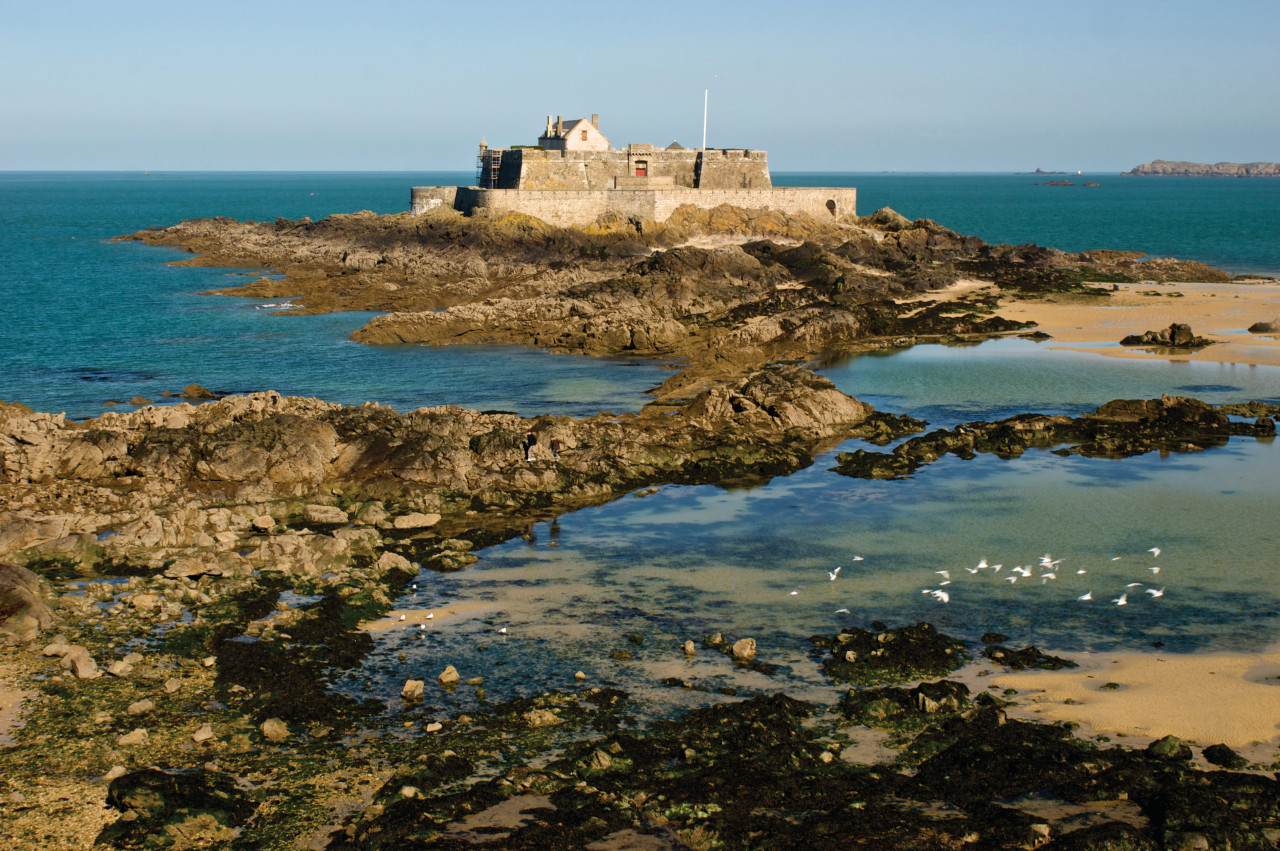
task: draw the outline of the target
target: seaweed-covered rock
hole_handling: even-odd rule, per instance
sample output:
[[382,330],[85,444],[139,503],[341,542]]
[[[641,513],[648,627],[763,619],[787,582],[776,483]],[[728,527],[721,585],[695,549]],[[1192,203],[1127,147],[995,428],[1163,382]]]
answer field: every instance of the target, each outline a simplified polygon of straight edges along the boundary
[[864,725],[878,727],[891,727],[932,720],[938,716],[961,711],[971,706],[968,687],[957,681],[942,680],[935,682],[924,682],[911,689],[900,687],[883,687],[867,689],[851,689],[840,701],[839,710],[845,717]]
[[1191,759],[1192,751],[1186,743],[1177,737],[1169,735],[1152,742],[1146,749],[1146,753],[1159,759],[1182,761]]
[[114,848],[214,847],[226,844],[236,835],[236,828],[244,824],[257,808],[230,776],[201,769],[182,774],[172,774],[154,769],[145,769],[126,774],[111,781],[107,798],[109,804],[126,815],[105,828],[96,843]]
[[814,636],[810,639],[816,646],[831,653],[823,661],[823,670],[836,681],[860,684],[893,683],[942,676],[955,670],[970,658],[963,642],[936,631],[932,624],[923,623],[875,632],[860,628],[846,629],[834,637]]
[[1067,659],[1046,654],[1033,646],[1027,646],[1018,651],[999,645],[985,647],[982,652],[982,656],[1016,671],[1032,668],[1047,670],[1057,670],[1077,667],[1077,663]]
[[1234,435],[1268,438],[1277,432],[1268,407],[1256,407],[1258,419],[1252,423],[1233,421],[1228,413],[1240,414],[1238,409],[1220,409],[1196,399],[1168,395],[1153,400],[1113,400],[1081,418],[1028,413],[993,422],[973,422],[911,438],[896,446],[891,453],[858,450],[838,454],[836,472],[856,478],[900,478],[948,454],[969,460],[979,453],[991,453],[1003,458],[1015,458],[1030,448],[1053,449],[1057,454],[1112,458],[1128,457],[1156,450],[1188,451],[1224,444]]
[[1217,744],[1203,748],[1202,754],[1206,760],[1212,764],[1231,770],[1238,770],[1247,767],[1250,762],[1238,754],[1228,746],[1224,744]]
[[1040,851],[1160,851],[1161,846],[1149,831],[1124,822],[1112,821],[1070,831],[1040,847]]
[[1252,333],[1275,333],[1280,332],[1280,318],[1269,321],[1261,321],[1250,325],[1247,330]]

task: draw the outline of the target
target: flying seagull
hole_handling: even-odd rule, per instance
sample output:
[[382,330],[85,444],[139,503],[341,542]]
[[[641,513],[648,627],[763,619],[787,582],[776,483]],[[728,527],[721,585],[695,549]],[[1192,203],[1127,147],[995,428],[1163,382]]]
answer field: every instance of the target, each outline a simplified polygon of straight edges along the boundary
[[1146,593],[1151,595],[1154,598],[1163,597],[1165,588],[1163,587],[1157,590],[1150,588],[1146,588]]
[[1120,606],[1127,605],[1127,593],[1123,593],[1120,597],[1112,601],[1115,605]]
[[835,581],[837,578],[843,566],[838,566],[832,571],[828,571],[830,581]]
[[1152,547],[1147,550],[1152,553],[1154,557],[1158,558],[1161,553],[1161,549],[1158,547]]
[[1093,599],[1091,590],[1082,595],[1077,598],[1078,601],[1090,601]]

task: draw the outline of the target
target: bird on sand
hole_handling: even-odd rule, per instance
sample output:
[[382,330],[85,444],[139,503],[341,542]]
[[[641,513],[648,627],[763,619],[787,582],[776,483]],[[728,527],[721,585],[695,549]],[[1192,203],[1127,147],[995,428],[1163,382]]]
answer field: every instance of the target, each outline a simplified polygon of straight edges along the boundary
[[1127,593],[1124,593],[1118,598],[1111,601],[1116,605],[1119,606],[1127,605]]
[[1151,595],[1153,599],[1154,598],[1162,597],[1164,594],[1164,586],[1158,590],[1150,588],[1146,588],[1146,593]]
[[1091,590],[1082,595],[1076,598],[1079,601],[1090,601],[1093,599]]
[[400,621],[405,621],[407,616],[405,614],[401,614],[399,618]]
[[1152,547],[1147,550],[1152,553],[1154,557],[1158,558],[1162,550],[1158,547]]
[[499,634],[503,634],[503,635],[507,634],[508,631],[506,627],[503,627],[498,630]]
[[843,566],[838,566],[832,571],[828,571],[830,581],[835,581],[837,578]]
[[434,618],[434,614],[433,612],[429,612],[426,617],[429,620]]

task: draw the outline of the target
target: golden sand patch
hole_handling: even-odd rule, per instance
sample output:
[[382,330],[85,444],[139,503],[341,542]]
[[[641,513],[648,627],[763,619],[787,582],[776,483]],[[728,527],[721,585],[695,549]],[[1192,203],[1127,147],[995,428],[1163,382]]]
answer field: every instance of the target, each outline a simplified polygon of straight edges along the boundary
[[1100,732],[1155,738],[1171,735],[1203,745],[1223,743],[1233,747],[1273,741],[1280,733],[1280,652],[1257,654],[1217,654],[1195,655],[1137,653],[1099,654],[1080,660],[1081,668],[1056,671],[1029,671],[993,676],[986,684],[992,690],[1014,688],[1020,707],[1044,718],[1080,723]]
[[[1123,284],[1109,298],[1096,300],[1057,296],[1044,299],[1005,301],[997,313],[1011,320],[1037,322],[1041,331],[1053,336],[1052,347],[1091,352],[1105,356],[1263,365],[1280,365],[1280,334],[1252,334],[1246,330],[1251,324],[1280,318],[1280,284],[1268,282],[1252,284],[1229,283]],[[1152,350],[1140,347],[1092,348],[1089,344],[1116,343],[1127,335],[1166,328],[1172,323],[1188,323],[1195,334],[1214,340],[1215,344],[1196,351]]]

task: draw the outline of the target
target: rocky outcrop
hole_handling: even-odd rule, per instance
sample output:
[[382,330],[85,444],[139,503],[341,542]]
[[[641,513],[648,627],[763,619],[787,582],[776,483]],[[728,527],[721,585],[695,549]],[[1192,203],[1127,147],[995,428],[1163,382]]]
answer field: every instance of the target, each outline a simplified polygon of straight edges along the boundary
[[1266,162],[1240,163],[1220,162],[1213,164],[1178,161],[1157,160],[1137,166],[1128,172],[1123,173],[1124,176],[1171,176],[1246,177],[1280,177],[1280,163]]
[[[1029,448],[1054,449],[1058,454],[1113,458],[1128,457],[1155,450],[1192,451],[1226,443],[1230,436],[1240,435],[1264,438],[1275,436],[1280,407],[1251,402],[1247,415],[1240,406],[1215,407],[1195,399],[1167,395],[1157,400],[1117,400],[1104,404],[1093,413],[1077,419],[1061,415],[1023,414],[995,422],[971,422],[906,440],[889,453],[860,450],[838,453],[836,472],[858,478],[900,478],[948,454],[971,460],[978,453],[990,453],[1007,458],[1018,457]],[[1232,420],[1232,416],[1256,416],[1253,423]]]
[[1140,335],[1130,335],[1123,338],[1119,344],[1126,346],[1155,346],[1171,348],[1202,348],[1211,344],[1215,341],[1196,336],[1189,325],[1184,323],[1173,323],[1168,328],[1157,331],[1147,331]]
[[40,578],[29,570],[14,564],[0,563],[0,641],[15,643],[33,640],[40,631],[50,626],[53,621],[53,613],[45,600]]
[[1260,321],[1249,326],[1247,330],[1252,333],[1280,333],[1280,317],[1269,321]]

